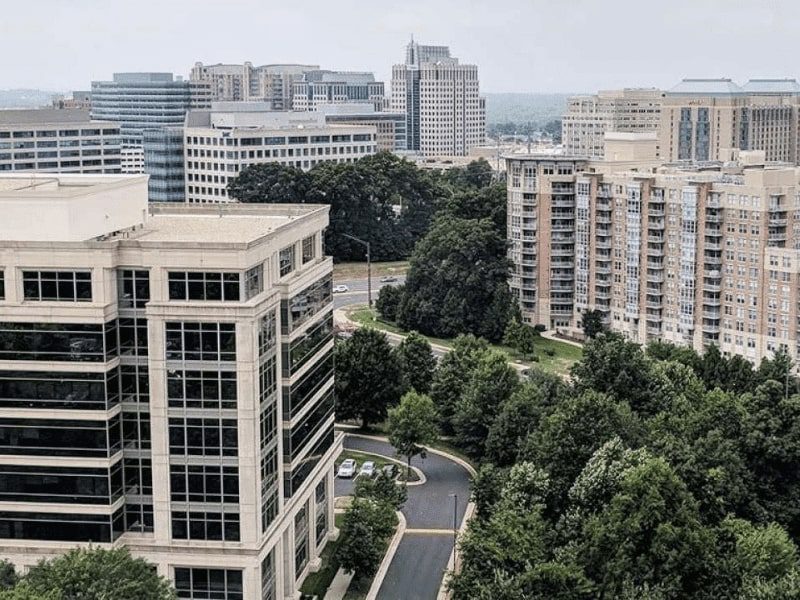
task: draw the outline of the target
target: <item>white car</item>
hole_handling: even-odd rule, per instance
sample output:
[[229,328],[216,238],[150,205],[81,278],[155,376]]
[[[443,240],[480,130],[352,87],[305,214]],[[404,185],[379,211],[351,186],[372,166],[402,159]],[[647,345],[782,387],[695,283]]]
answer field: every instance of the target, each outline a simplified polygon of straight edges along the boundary
[[371,478],[375,475],[375,463],[372,461],[365,461],[362,465],[359,474],[361,476],[365,476]]
[[340,465],[337,474],[338,477],[343,478],[349,478],[353,477],[356,473],[357,464],[355,460],[351,459],[345,459]]
[[333,293],[342,293],[350,291],[348,286],[343,284],[340,284],[333,287]]

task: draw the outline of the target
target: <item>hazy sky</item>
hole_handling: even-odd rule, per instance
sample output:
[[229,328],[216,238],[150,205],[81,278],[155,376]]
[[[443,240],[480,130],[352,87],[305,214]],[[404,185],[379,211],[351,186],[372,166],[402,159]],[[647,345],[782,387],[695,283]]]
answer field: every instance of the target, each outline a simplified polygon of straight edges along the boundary
[[89,0],[2,0],[0,23],[0,88],[34,87],[53,90],[87,89],[92,79],[108,79],[114,71],[172,71],[186,76],[194,62],[315,63],[325,68],[374,71],[378,77],[388,81],[392,64],[403,60],[405,45],[412,34],[422,43],[449,45],[454,56],[479,66],[482,92],[575,92],[626,86],[670,87],[686,76],[730,77],[739,82],[751,77],[779,76],[800,77],[800,3],[795,0],[671,0],[656,3],[651,0]]

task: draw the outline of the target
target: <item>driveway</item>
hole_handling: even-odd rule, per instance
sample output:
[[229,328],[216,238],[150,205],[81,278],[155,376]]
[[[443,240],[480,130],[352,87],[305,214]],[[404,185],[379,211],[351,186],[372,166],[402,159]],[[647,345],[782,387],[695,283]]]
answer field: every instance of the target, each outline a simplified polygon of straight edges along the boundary
[[[427,480],[425,484],[408,487],[408,499],[402,510],[407,522],[407,528],[382,584],[378,596],[379,600],[435,600],[453,548],[453,531],[454,501],[453,494],[457,494],[456,523],[460,526],[469,499],[470,487],[470,474],[460,464],[439,455],[430,453],[426,459],[415,457],[412,461],[412,465],[422,470]],[[395,449],[385,441],[348,435],[344,439],[344,448],[395,457]],[[353,482],[336,478],[335,483],[335,496],[347,495],[352,492]]]

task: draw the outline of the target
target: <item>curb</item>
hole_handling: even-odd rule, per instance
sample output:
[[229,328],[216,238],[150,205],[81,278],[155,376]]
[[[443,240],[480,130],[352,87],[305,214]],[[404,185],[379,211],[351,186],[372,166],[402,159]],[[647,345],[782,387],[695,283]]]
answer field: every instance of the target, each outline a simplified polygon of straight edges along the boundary
[[[418,481],[404,482],[395,482],[398,483],[404,483],[406,486],[411,487],[425,484],[427,479],[423,471],[417,467],[412,466],[411,468],[418,477]],[[407,464],[395,458],[374,452],[366,452],[358,450],[353,450],[358,453],[374,455],[392,462],[405,469]],[[360,437],[369,439],[375,437],[362,434],[343,432],[347,435],[355,437]],[[352,479],[355,483],[356,476]]]
[[382,561],[373,579],[373,581],[366,596],[366,600],[377,600],[378,593],[406,529],[406,520],[402,512],[397,511],[398,521],[398,526],[396,531],[390,542]]
[[[442,581],[437,596],[437,600],[447,600],[452,596],[447,588],[451,574],[458,572],[459,570],[455,564],[454,554],[460,555],[460,551],[457,546],[451,552],[448,558],[448,566],[452,564],[457,568],[453,570],[446,570],[443,576]],[[476,507],[475,503],[470,501],[467,505],[463,519],[458,531],[457,539],[460,539],[466,531],[469,521],[473,518]]]
[[[338,320],[349,326],[357,328],[368,326],[350,319],[347,314],[347,310],[342,308],[334,309],[334,320]],[[387,338],[399,342],[404,340],[408,335],[405,335],[386,331],[376,327],[375,329],[385,334]],[[432,349],[443,353],[449,353],[453,348],[429,342]],[[361,305],[348,305],[348,308],[357,306]]]

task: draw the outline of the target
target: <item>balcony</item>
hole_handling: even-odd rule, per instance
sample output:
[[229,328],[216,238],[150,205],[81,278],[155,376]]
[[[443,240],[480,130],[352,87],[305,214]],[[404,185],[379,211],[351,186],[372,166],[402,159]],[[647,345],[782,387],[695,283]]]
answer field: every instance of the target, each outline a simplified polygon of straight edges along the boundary
[[554,196],[550,205],[555,208],[560,208],[575,209],[575,203],[574,199],[561,196]]
[[613,222],[610,216],[602,216],[598,214],[595,219],[595,223],[598,224],[609,225]]
[[595,299],[598,300],[610,300],[611,296],[610,292],[606,291],[608,290],[603,290],[597,289],[595,292]]
[[[663,303],[660,301],[647,300],[645,303],[646,308],[653,309],[659,309],[659,310],[663,307]],[[650,314],[649,312],[648,315]]]
[[599,250],[610,250],[612,247],[611,241],[605,239],[603,241],[599,240],[595,242],[595,248]]
[[702,301],[703,306],[719,307],[721,304],[721,297],[705,296],[704,294]]
[[656,296],[662,296],[664,295],[662,290],[660,286],[652,286],[648,285],[645,290],[647,294],[647,295]]
[[649,335],[660,336],[661,334],[661,327],[656,325],[650,325],[648,324],[646,328],[646,333]]
[[656,217],[663,217],[665,216],[665,212],[663,208],[661,207],[649,207],[647,213],[649,216]]
[[612,270],[611,271],[611,267],[603,265],[604,266],[597,265],[595,268],[595,272],[596,274],[605,275],[610,275]]
[[575,255],[575,251],[573,247],[564,248],[562,247],[553,247],[550,252],[551,256],[567,256],[571,257]]
[[660,230],[664,230],[665,226],[663,218],[657,220],[649,219],[647,225],[648,229],[657,231]]
[[648,245],[647,250],[647,255],[650,257],[664,257],[664,252],[662,246],[656,246],[658,247]]
[[722,251],[722,244],[717,241],[710,241],[707,237],[704,244],[704,250],[717,251]]
[[659,273],[654,273],[648,272],[646,275],[646,281],[649,283],[664,283],[664,278],[663,274]]
[[708,292],[717,293],[721,293],[721,283],[718,281],[714,281],[704,280],[703,287],[703,291]]
[[723,215],[716,213],[709,213],[707,212],[705,216],[705,222],[708,224],[718,224],[722,223],[723,219]]
[[647,269],[657,271],[663,271],[664,267],[664,263],[663,262],[653,261],[648,260],[647,265],[646,264]]

